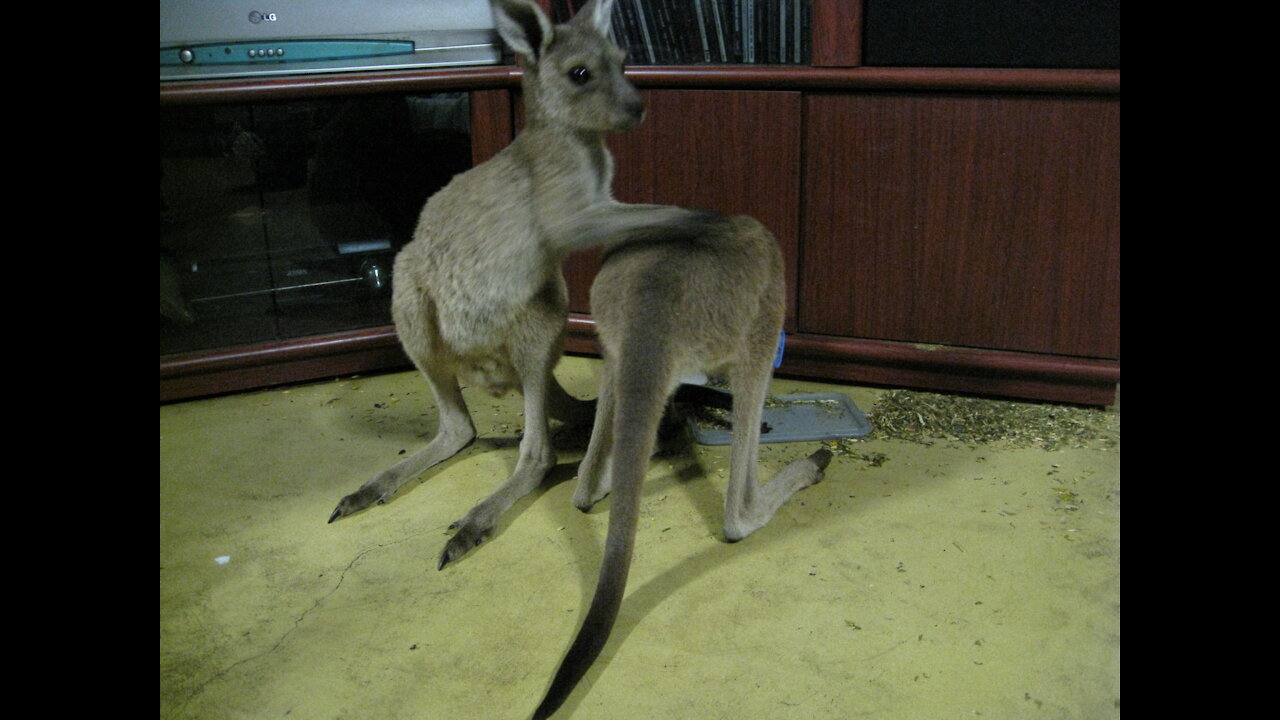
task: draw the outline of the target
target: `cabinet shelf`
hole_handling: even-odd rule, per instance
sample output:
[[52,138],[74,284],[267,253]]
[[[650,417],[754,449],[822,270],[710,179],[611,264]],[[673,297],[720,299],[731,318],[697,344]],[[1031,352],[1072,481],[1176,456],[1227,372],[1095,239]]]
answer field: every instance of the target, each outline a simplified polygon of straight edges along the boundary
[[[616,0],[612,21],[612,36],[619,45],[628,51],[628,63],[632,65],[732,65],[737,64],[808,65],[811,57],[811,0]],[[586,0],[549,0],[550,15],[554,22],[564,22],[573,17]]]
[[[737,89],[956,91],[1120,94],[1121,75],[1120,70],[964,68],[806,68],[763,66],[639,66],[628,68],[626,75],[640,88],[712,88]],[[284,100],[345,95],[456,90],[518,89],[522,73],[517,66],[493,66],[463,70],[419,70],[378,73],[349,73],[305,77],[172,83],[159,87],[160,105],[198,104],[266,100]]]

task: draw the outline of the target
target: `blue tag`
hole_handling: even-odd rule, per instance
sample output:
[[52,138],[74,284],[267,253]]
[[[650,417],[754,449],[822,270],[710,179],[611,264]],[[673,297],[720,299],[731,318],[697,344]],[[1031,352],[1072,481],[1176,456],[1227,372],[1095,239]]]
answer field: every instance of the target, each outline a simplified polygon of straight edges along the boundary
[[785,335],[785,331],[781,331],[778,343],[773,367],[776,368],[780,367],[783,359],[786,333]]

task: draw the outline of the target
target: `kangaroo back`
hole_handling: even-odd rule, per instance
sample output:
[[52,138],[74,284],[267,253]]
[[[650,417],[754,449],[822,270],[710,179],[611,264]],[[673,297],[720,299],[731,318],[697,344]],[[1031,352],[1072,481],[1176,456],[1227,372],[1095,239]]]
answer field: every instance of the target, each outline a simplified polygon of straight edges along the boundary
[[[729,218],[715,213],[689,212],[672,224],[633,228],[610,247],[592,288],[592,308],[605,361],[596,424],[588,451],[580,466],[580,488],[574,502],[583,508],[611,492],[610,520],[601,572],[590,609],[534,718],[548,718],[564,701],[602,651],[620,610],[634,548],[641,489],[663,411],[681,378],[701,371],[728,372],[735,395],[735,436],[731,471],[735,485],[754,478],[760,414],[785,307],[783,264],[775,239],[759,223],[748,217]],[[783,482],[793,492],[819,478],[826,459],[810,457],[795,468]],[[726,525],[726,537],[735,541],[740,535]],[[739,498],[744,494],[731,487],[728,497]]]

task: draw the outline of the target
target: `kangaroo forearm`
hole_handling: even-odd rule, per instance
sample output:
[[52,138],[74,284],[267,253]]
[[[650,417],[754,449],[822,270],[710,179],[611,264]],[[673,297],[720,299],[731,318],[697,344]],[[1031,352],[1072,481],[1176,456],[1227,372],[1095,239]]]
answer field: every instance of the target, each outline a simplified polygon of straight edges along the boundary
[[597,245],[616,245],[639,240],[654,241],[704,232],[708,221],[719,216],[715,213],[666,205],[609,202],[595,205],[565,218],[556,221],[546,228],[547,243],[554,252],[569,252]]

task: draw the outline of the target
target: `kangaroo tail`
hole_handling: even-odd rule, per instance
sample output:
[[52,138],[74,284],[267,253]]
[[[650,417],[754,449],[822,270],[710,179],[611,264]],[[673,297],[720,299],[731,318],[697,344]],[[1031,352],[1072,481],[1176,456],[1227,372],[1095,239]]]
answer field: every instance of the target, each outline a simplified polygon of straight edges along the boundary
[[623,598],[634,549],[640,502],[640,493],[667,398],[666,377],[660,365],[663,353],[649,347],[637,353],[620,352],[620,367],[614,378],[617,383],[613,457],[611,463],[610,519],[603,562],[594,597],[581,629],[561,664],[544,699],[533,716],[535,720],[547,719],[560,707],[600,654],[616,621]]

